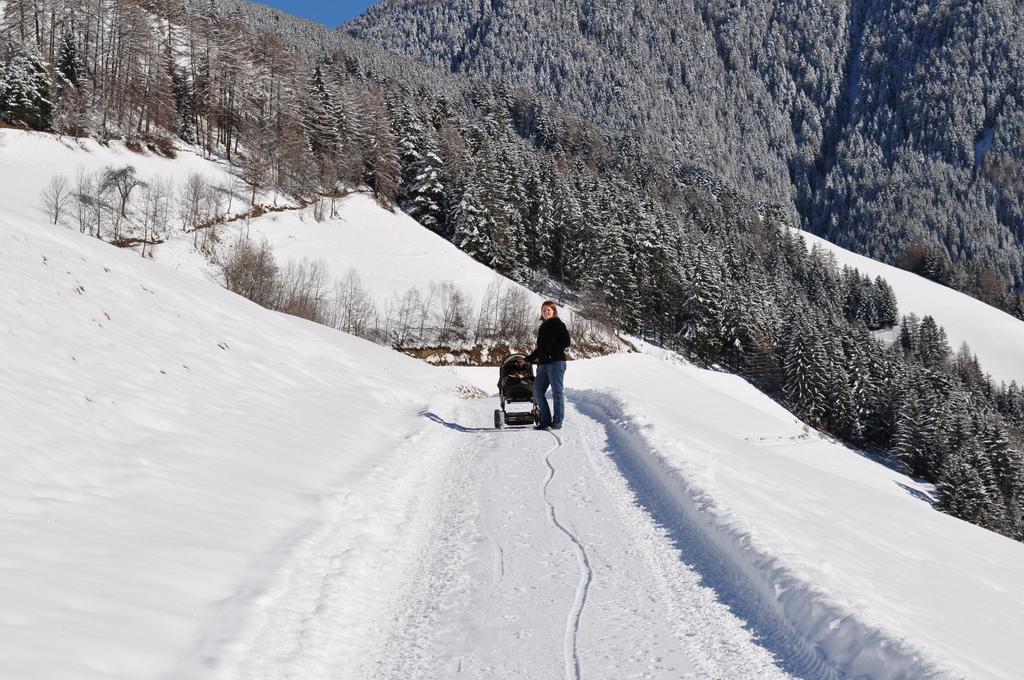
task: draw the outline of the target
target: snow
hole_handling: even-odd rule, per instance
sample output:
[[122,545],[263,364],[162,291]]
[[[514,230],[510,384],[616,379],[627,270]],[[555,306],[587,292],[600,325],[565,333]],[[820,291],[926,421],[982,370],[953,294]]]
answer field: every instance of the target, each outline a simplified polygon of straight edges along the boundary
[[[344,334],[260,308],[219,288],[182,250],[181,272],[167,266],[179,242],[153,261],[46,222],[34,202],[50,171],[134,154],[87,144],[83,153],[44,136],[2,131],[0,154],[0,338],[0,386],[0,545],[0,677],[101,679],[368,678],[446,677],[1017,678],[1024,654],[1016,639],[1024,624],[1024,546],[945,515],[930,506],[931,489],[817,434],[737,376],[702,370],[654,349],[569,364],[567,427],[559,433],[491,429],[496,369],[436,368]],[[297,212],[252,221],[292,257],[322,256],[337,273],[356,264],[376,296],[444,276],[480,290],[493,276],[430,234],[355,195],[336,224],[316,224]],[[1019,359],[982,341],[1016,326],[988,326],[982,303],[894,270],[886,275],[906,309],[933,314],[951,332],[966,333],[987,369],[1014,370]],[[182,152],[177,160],[140,159],[140,173],[185,174],[184,167],[213,172],[217,165]],[[839,250],[836,256],[873,275],[877,271]]]
[[[737,376],[698,369],[653,349],[641,354],[625,354],[570,364],[566,379],[575,412],[570,419],[599,422],[607,433],[606,455],[614,459],[642,503],[660,523],[676,535],[684,561],[693,564],[722,600],[745,618],[787,667],[803,677],[826,677],[832,668],[841,677],[1018,677],[1024,654],[1015,640],[1024,626],[1024,592],[1016,585],[1024,581],[1024,545],[940,513],[930,505],[931,488],[819,435]],[[485,387],[491,376],[484,369],[458,369],[465,378]],[[829,661],[807,662],[804,654],[823,655]],[[564,438],[571,442],[580,426],[574,423]]]
[[908,272],[849,251],[807,232],[800,232],[810,246],[819,245],[834,254],[840,265],[848,265],[871,277],[882,276],[893,288],[901,315],[913,313],[921,317],[930,315],[945,329],[952,349],[956,351],[965,340],[979,360],[983,370],[999,381],[1024,383],[1024,321],[973,298]]
[[[239,235],[269,242],[280,265],[304,260],[323,260],[334,280],[339,280],[353,268],[379,308],[391,297],[399,297],[415,285],[425,295],[431,283],[452,282],[478,304],[484,291],[492,282],[503,287],[519,286],[468,256],[445,239],[425,229],[401,211],[385,211],[365,192],[355,192],[337,202],[338,217],[316,222],[312,207],[267,213],[251,220],[239,219],[218,228],[226,249]],[[4,205],[3,217],[37,223],[45,219],[40,195],[44,186],[54,175],[64,175],[71,185],[79,168],[91,172],[132,164],[143,182],[165,177],[180,186],[190,173],[198,173],[210,182],[227,185],[236,180],[237,170],[220,160],[204,158],[193,150],[181,149],[173,160],[148,152],[136,153],[115,140],[104,146],[93,140],[0,129],[0,205]],[[171,233],[166,243],[154,247],[154,261],[205,280],[220,280],[218,269],[193,247],[193,234]],[[236,214],[247,208],[250,196],[243,184],[237,191],[231,213]],[[294,205],[283,197],[261,194],[258,201],[265,204]],[[60,223],[77,230],[70,209]],[[538,308],[542,298],[530,291],[528,297]],[[181,225],[175,215],[171,224]]]
[[55,136],[50,134],[9,129],[0,129],[0,171],[4,180],[0,184],[0,203],[3,207],[2,217],[10,221],[19,220],[35,222],[45,219],[42,208],[41,193],[47,182],[54,176],[63,175],[71,187],[79,168],[92,173],[110,167],[134,166],[139,177],[146,182],[165,176],[180,184],[190,173],[197,172],[212,182],[226,182],[234,177],[225,164],[206,159],[191,150],[178,150],[176,159],[169,159],[146,150],[140,153],[127,149],[122,142],[114,140],[103,146],[93,139]]
[[990,151],[993,145],[995,129],[994,125],[984,129],[974,144],[975,163],[975,167],[979,168],[983,166],[985,157],[988,151]]
[[[232,235],[247,235],[255,241],[267,240],[280,263],[306,260],[323,260],[335,280],[341,279],[351,268],[359,273],[361,281],[380,308],[388,298],[400,298],[410,287],[417,286],[425,295],[430,283],[450,281],[478,303],[483,292],[493,281],[505,286],[519,286],[471,258],[442,237],[424,228],[401,211],[390,212],[381,208],[367,193],[353,193],[338,202],[339,217],[318,222],[313,217],[311,208],[266,214],[246,224],[237,221],[225,229]],[[201,268],[200,257],[191,247],[191,239],[179,239],[157,249],[157,259],[184,262],[191,257],[195,268]],[[539,309],[541,298],[532,292],[529,296]]]
[[[446,374],[390,351],[327,329],[268,312],[212,285],[187,278],[73,232],[0,224],[4,295],[0,301],[4,350],[0,359],[0,428],[4,433],[0,539],[4,546],[0,623],[7,650],[0,661],[0,677],[157,677],[183,659],[218,648],[237,649],[238,640],[222,640],[224,622],[254,615],[289,576],[280,567],[338,515],[363,518],[346,526],[350,548],[334,564],[366,582],[351,598],[362,603],[376,591],[373,572],[388,555],[378,545],[402,520],[402,485],[415,486],[415,475],[432,458],[402,443],[431,394],[453,388]],[[397,507],[389,516],[387,495],[394,494]]]

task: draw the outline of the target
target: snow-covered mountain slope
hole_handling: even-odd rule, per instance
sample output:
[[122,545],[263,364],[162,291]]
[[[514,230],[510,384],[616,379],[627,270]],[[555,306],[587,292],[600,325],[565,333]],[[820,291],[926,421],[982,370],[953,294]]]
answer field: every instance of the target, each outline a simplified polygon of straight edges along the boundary
[[1024,321],[971,297],[911,273],[849,251],[807,232],[800,232],[811,248],[817,244],[834,254],[840,265],[848,265],[871,277],[882,276],[892,286],[897,298],[900,314],[931,315],[946,331],[953,351],[966,341],[981,363],[983,369],[998,381],[1024,383]]
[[[281,264],[306,260],[324,262],[333,279],[342,279],[350,269],[358,272],[362,283],[379,307],[389,298],[400,298],[410,287],[417,286],[426,295],[430,283],[451,282],[478,304],[481,296],[491,283],[498,282],[503,286],[519,286],[468,256],[444,238],[424,228],[403,212],[385,210],[366,193],[353,193],[337,202],[338,217],[319,222],[314,219],[312,207],[277,213],[267,213],[246,223],[236,222],[224,228],[232,236],[248,233],[250,239],[267,241]],[[176,238],[157,249],[157,259],[183,263],[191,258],[193,267],[202,268],[202,256],[193,249],[189,238]],[[541,299],[530,292],[529,297],[539,306]]]
[[[452,282],[476,304],[491,282],[507,287],[518,285],[469,257],[445,239],[424,228],[402,212],[384,210],[365,193],[355,193],[337,201],[337,218],[316,222],[312,207],[269,213],[251,219],[234,221],[218,228],[225,250],[239,234],[269,242],[280,265],[306,260],[323,262],[334,280],[343,278],[351,268],[359,273],[361,281],[379,307],[390,297],[399,297],[414,285],[426,294],[431,283]],[[115,140],[104,146],[91,139],[60,138],[49,134],[0,129],[0,205],[6,218],[41,224],[47,222],[40,193],[53,176],[63,175],[72,185],[79,169],[95,174],[107,167],[134,166],[140,178],[149,183],[165,177],[179,187],[192,172],[233,191],[232,215],[249,208],[250,190],[237,178],[238,171],[216,159],[206,159],[189,149],[178,149],[176,159],[168,159],[148,151],[134,152]],[[180,221],[175,213],[167,242],[153,248],[155,262],[207,279],[221,280],[219,273],[193,245],[193,236],[180,232]],[[284,197],[260,192],[258,199],[261,204],[295,205]],[[75,209],[70,203],[59,223],[76,229]],[[531,292],[528,297],[539,306],[540,298]]]
[[[567,428],[558,434],[490,429],[494,398],[465,399],[467,382],[493,393],[495,369],[437,369],[334,331],[262,309],[205,281],[46,222],[32,209],[39,190],[27,187],[3,200],[23,203],[0,216],[0,420],[0,571],[0,678],[426,678],[931,677],[1016,678],[1024,662],[1015,634],[1024,628],[1024,546],[937,512],[927,502],[931,489],[817,435],[736,376],[696,369],[653,350],[570,364]],[[364,279],[424,285],[433,270],[396,267],[385,246],[357,257]],[[456,272],[462,253],[438,248],[429,266]],[[295,238],[314,251],[318,240]]]
[[[139,152],[132,151],[116,140],[104,145],[91,138],[59,137],[51,134],[0,128],[0,170],[3,180],[0,184],[0,203],[3,207],[2,217],[12,222],[15,218],[32,223],[47,222],[40,194],[53,176],[64,176],[72,189],[77,171],[97,172],[109,167],[134,166],[140,177],[149,182],[163,176],[181,184],[190,173],[198,173],[209,181],[226,183],[234,178],[225,165],[208,160],[191,150],[178,149],[173,160],[147,150]],[[74,210],[69,203],[63,223],[72,227],[71,214]],[[243,187],[239,195],[246,194]]]
[[387,574],[402,569],[402,548],[392,544],[398,527],[413,520],[410,507],[445,450],[422,445],[419,411],[454,386],[448,374],[391,351],[329,329],[266,311],[212,284],[196,280],[73,232],[38,225],[18,226],[0,220],[0,337],[0,428],[2,577],[0,581],[1,678],[188,677],[209,658],[223,664],[242,653],[264,607],[306,565],[295,560],[329,532],[342,532],[345,550],[332,556],[332,569],[345,577],[345,593],[335,593],[333,603],[347,609],[350,638],[372,633],[378,603],[389,598]]

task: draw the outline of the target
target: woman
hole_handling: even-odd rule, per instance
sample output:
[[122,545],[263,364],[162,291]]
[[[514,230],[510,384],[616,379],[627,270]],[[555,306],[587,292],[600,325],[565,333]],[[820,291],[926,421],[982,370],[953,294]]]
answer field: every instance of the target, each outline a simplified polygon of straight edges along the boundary
[[[570,346],[571,341],[567,328],[558,317],[558,311],[554,302],[549,300],[542,303],[541,311],[542,322],[538,330],[536,349],[526,357],[525,362],[538,364],[533,388],[535,400],[539,406],[540,420],[535,429],[560,429],[563,423],[564,411],[563,381],[566,368],[565,350]],[[546,392],[550,385],[552,393],[553,415],[547,403]]]

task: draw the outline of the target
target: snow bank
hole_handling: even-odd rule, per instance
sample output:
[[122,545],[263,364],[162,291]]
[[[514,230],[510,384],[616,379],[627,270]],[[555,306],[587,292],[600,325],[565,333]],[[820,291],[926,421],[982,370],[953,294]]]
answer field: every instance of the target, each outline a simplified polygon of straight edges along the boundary
[[930,488],[820,436],[737,376],[702,370],[653,352],[642,355],[619,355],[571,364],[566,376],[571,398],[583,412],[607,422],[616,460],[651,513],[675,533],[684,558],[696,565],[716,590],[792,668],[810,677],[827,677],[830,671],[849,678],[960,677],[1015,678],[1024,664],[1024,651],[1017,639],[1024,625],[1024,545],[935,511],[929,502]]

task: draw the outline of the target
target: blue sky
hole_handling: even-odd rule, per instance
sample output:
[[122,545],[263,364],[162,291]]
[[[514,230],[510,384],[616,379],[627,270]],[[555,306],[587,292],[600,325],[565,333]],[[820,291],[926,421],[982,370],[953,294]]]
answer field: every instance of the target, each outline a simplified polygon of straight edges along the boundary
[[276,8],[288,13],[321,23],[333,28],[356,17],[372,5],[376,4],[377,0],[255,0],[260,4]]

